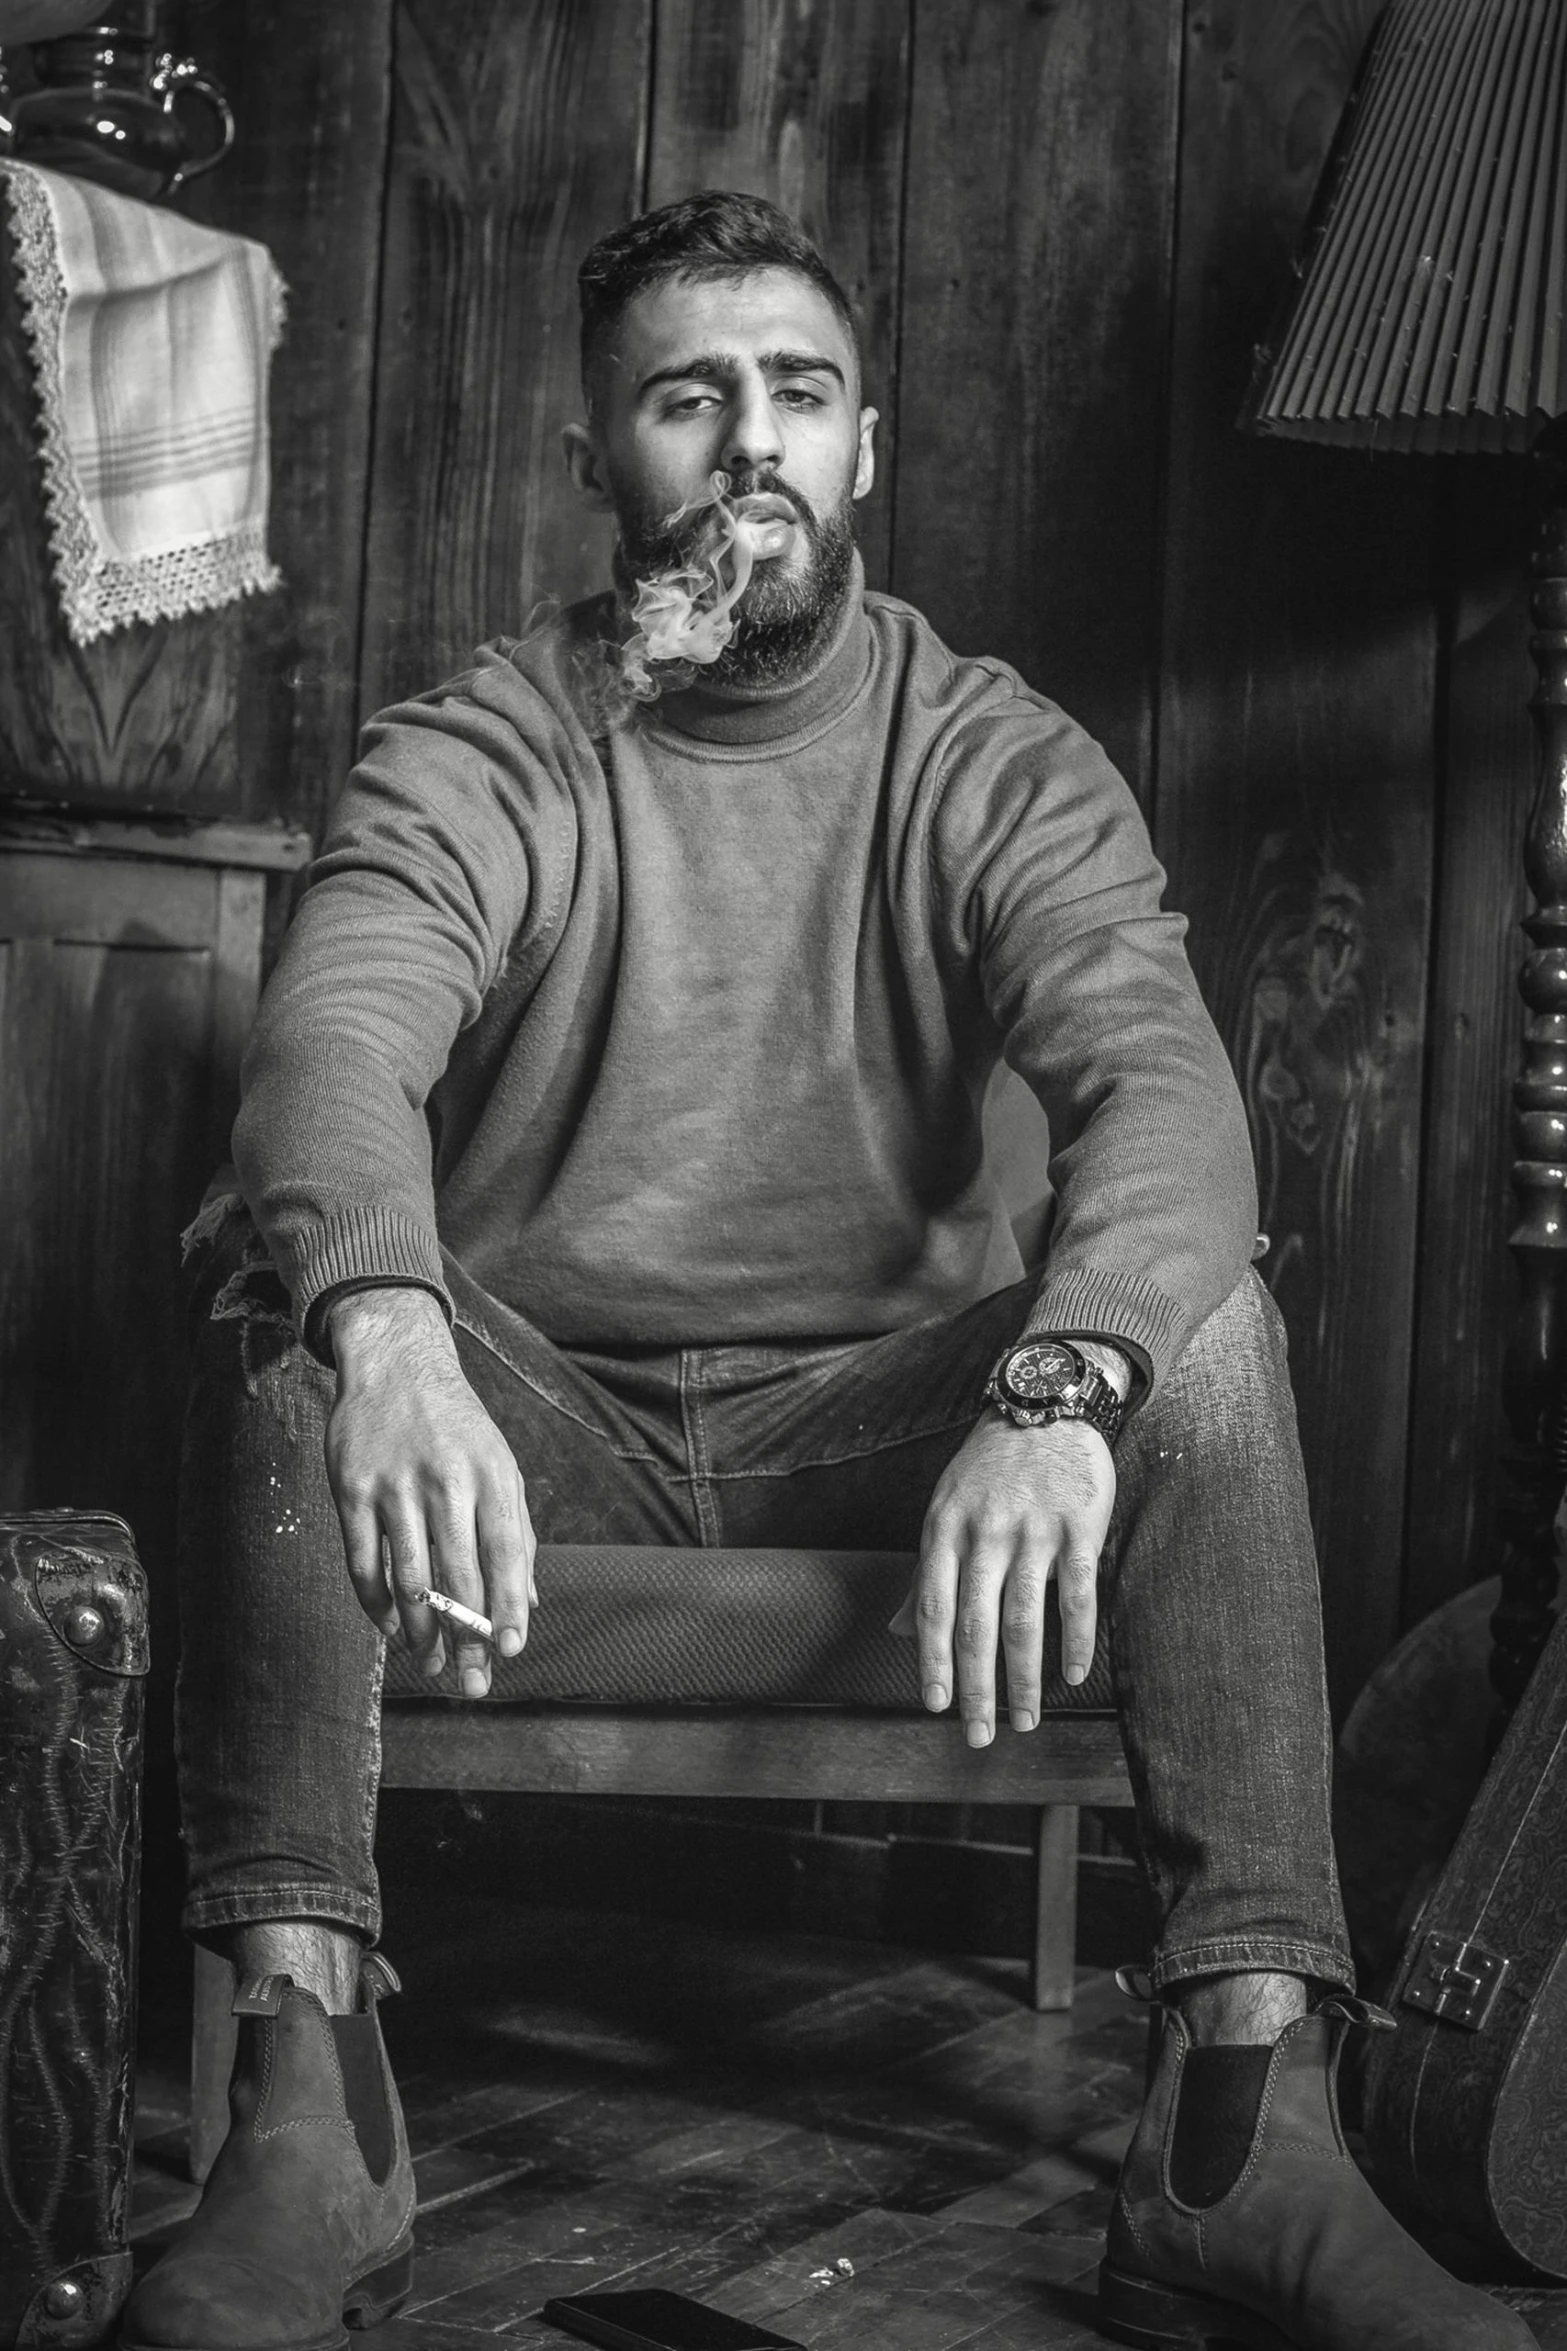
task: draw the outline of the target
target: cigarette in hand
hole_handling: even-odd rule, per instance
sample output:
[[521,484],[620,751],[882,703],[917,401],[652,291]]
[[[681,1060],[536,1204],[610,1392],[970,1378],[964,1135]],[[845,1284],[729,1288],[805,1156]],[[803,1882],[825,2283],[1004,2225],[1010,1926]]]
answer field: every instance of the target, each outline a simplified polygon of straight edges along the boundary
[[494,1628],[491,1620],[433,1589],[426,1588],[412,1595],[414,1603],[431,1607],[457,1625],[489,1641],[494,1641]]

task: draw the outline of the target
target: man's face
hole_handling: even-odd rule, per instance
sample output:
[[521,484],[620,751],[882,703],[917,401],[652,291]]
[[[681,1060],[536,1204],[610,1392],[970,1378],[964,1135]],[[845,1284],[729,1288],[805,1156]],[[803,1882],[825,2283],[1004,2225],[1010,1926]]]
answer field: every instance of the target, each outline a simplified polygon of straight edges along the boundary
[[745,623],[720,667],[738,678],[788,668],[835,619],[849,575],[852,503],[872,486],[874,409],[861,409],[856,351],[830,303],[804,277],[769,267],[738,280],[668,281],[633,299],[617,324],[601,375],[593,425],[568,429],[566,453],[579,489],[593,504],[613,508],[620,538],[618,569],[644,577],[680,559],[683,532],[669,517],[706,497],[715,470],[730,476],[731,494],[779,509],[778,545],[759,556],[740,609]]

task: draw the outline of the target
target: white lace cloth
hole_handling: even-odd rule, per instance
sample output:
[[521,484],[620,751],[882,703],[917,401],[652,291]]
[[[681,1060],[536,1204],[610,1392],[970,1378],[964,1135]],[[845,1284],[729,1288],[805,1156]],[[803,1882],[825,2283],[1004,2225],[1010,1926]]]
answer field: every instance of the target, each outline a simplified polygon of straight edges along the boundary
[[266,549],[269,455],[266,397],[269,360],[281,332],[286,288],[265,247],[60,173],[4,160],[4,178],[24,321],[37,374],[41,450],[53,558],[67,629],[79,644],[126,625],[213,607],[281,582]]

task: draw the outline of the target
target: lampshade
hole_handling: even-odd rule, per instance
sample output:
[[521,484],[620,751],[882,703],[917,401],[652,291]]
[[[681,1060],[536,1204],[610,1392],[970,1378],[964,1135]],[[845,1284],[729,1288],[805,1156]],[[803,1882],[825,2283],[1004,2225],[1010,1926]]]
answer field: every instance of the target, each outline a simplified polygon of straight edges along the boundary
[[1563,318],[1567,295],[1567,0],[1390,0],[1368,53],[1286,319],[1263,354],[1245,421],[1262,431],[1395,452],[1524,450],[1567,405]]

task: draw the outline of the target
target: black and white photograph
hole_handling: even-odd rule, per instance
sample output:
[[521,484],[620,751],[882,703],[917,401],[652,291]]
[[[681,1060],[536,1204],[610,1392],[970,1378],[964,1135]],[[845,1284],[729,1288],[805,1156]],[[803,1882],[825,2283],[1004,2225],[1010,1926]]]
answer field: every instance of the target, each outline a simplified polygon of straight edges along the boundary
[[1094,2351],[1567,2351],[1567,333],[1567,0],[0,0],[0,2351]]

